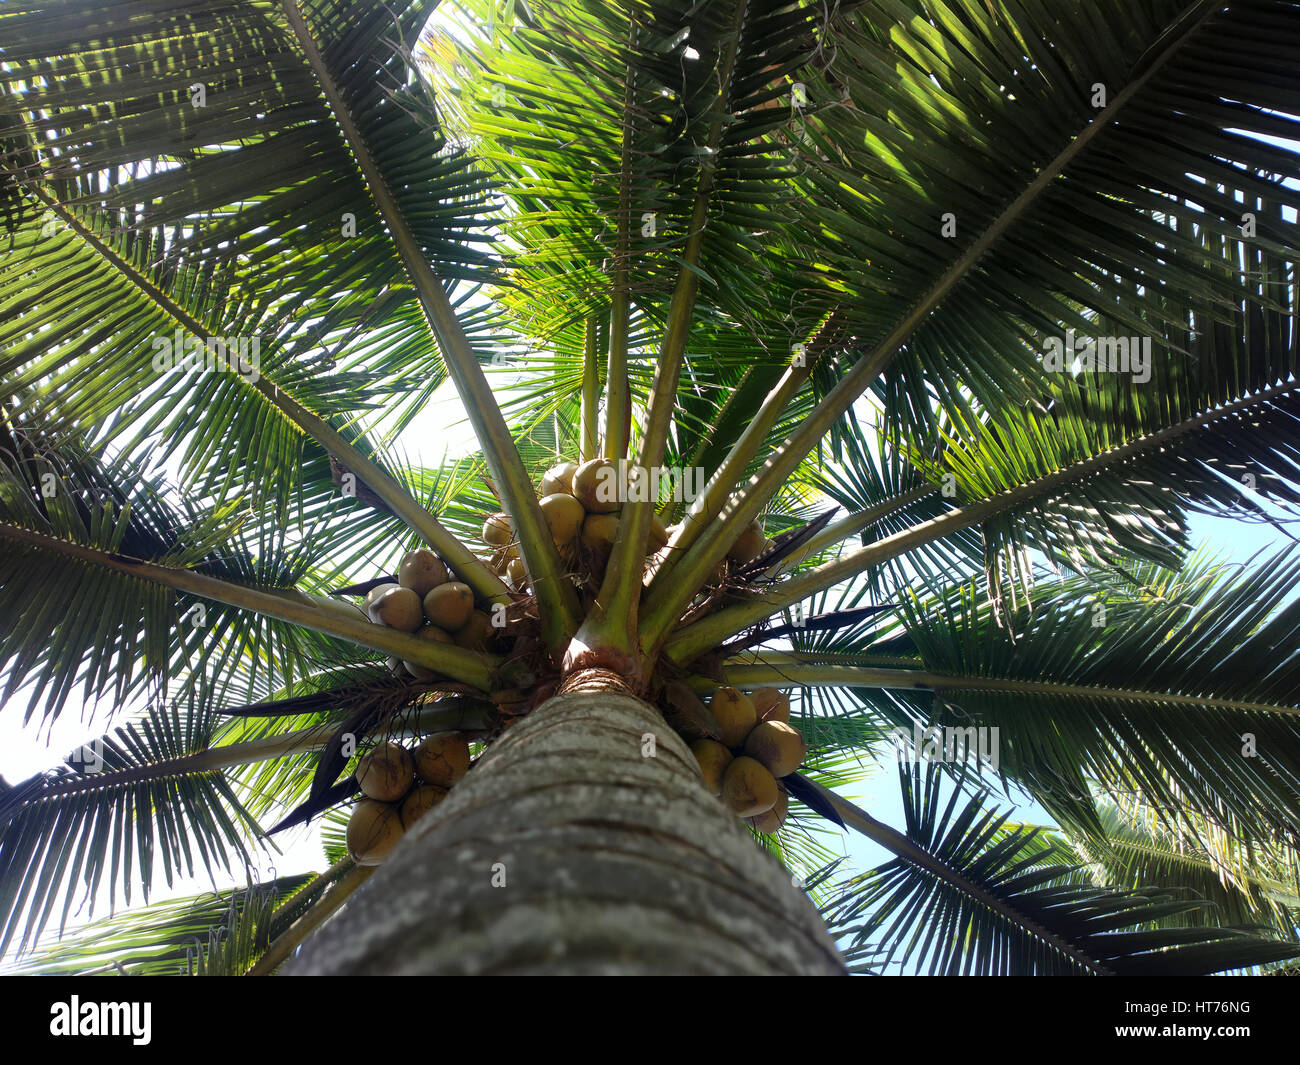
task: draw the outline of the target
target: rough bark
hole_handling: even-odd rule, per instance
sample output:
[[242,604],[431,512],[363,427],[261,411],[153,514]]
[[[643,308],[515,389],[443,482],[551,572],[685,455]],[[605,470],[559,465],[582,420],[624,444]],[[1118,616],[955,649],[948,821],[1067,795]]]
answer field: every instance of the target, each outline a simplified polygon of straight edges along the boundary
[[558,695],[510,728],[438,807],[412,829],[368,883],[312,938],[285,971],[297,974],[839,974],[845,967],[815,909],[785,871],[702,785],[694,757],[653,707],[622,693],[580,690]]

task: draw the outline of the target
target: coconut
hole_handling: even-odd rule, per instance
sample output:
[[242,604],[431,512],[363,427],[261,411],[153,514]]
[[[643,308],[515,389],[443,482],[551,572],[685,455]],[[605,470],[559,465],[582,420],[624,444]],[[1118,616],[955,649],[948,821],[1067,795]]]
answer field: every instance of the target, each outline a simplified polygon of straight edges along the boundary
[[364,795],[371,799],[383,802],[394,802],[402,798],[412,785],[414,777],[414,765],[411,753],[397,743],[384,743],[376,747],[360,759],[355,773],[355,777]]
[[497,513],[488,517],[484,523],[482,530],[482,538],[485,543],[494,547],[504,547],[514,539],[508,516],[503,513]]
[[754,706],[760,721],[767,721],[788,722],[790,715],[790,703],[788,697],[779,689],[767,687],[750,692],[749,697]]
[[487,652],[499,631],[492,625],[491,618],[485,612],[475,610],[465,625],[455,633],[453,639],[457,646],[470,650],[480,652]]
[[611,459],[597,458],[584,463],[578,467],[573,476],[572,485],[573,494],[588,514],[599,513],[612,513],[621,507],[624,493],[620,489],[620,477],[617,463]]
[[690,744],[690,748],[700,766],[705,785],[713,796],[721,796],[723,777],[726,769],[733,759],[731,752],[722,744],[717,741],[705,738],[696,740]]
[[775,778],[761,763],[747,756],[741,756],[733,759],[724,772],[721,799],[739,817],[753,817],[770,809],[775,805],[779,791]]
[[397,807],[371,799],[362,799],[355,807],[347,824],[346,839],[349,855],[356,864],[362,866],[377,866],[383,861],[403,835],[404,827]]
[[427,784],[414,787],[400,804],[400,818],[405,829],[409,829],[420,817],[443,800],[448,793],[448,789]]
[[744,747],[745,753],[762,763],[776,777],[783,777],[796,770],[802,762],[808,748],[798,731],[787,723],[776,721],[763,721],[756,725],[746,738]]
[[757,558],[762,551],[766,542],[764,533],[758,522],[754,521],[746,528],[728,551],[726,556],[735,562],[745,564]]
[[509,561],[507,567],[507,576],[516,588],[521,588],[527,584],[527,574],[526,567],[521,559],[516,558]]
[[448,632],[456,632],[467,623],[473,611],[474,603],[473,591],[465,583],[452,581],[432,589],[424,599],[423,612],[430,622]]
[[374,600],[369,612],[373,620],[399,630],[414,633],[423,623],[424,617],[419,596],[412,589],[395,586],[386,590]]
[[470,758],[468,743],[461,734],[454,732],[443,732],[430,735],[417,747],[414,756],[415,768],[423,782],[445,788],[450,788],[466,774]]
[[787,817],[789,797],[787,793],[778,789],[777,800],[770,810],[745,820],[758,832],[768,834],[775,832],[783,825]]
[[720,741],[729,748],[740,746],[757,722],[757,716],[753,705],[745,695],[733,687],[723,687],[715,691],[709,702],[709,707],[720,727]]
[[619,515],[612,513],[589,513],[583,523],[581,533],[582,543],[590,550],[597,553],[607,553],[611,551],[618,534],[619,524]]
[[422,597],[435,587],[448,581],[448,571],[440,559],[432,552],[426,549],[418,549],[405,553],[399,567],[398,582],[402,587],[409,588]]
[[365,611],[372,621],[379,622],[373,611],[374,606],[379,598],[387,592],[401,586],[393,582],[388,582],[376,586],[367,593],[364,602]]
[[[422,628],[415,633],[416,638],[435,643],[452,645],[453,641],[450,635],[438,627],[430,624]],[[433,680],[438,676],[437,672],[422,665],[408,661],[403,663],[406,670],[412,676],[419,680],[426,681]]]
[[580,502],[571,495],[564,493],[555,493],[544,496],[540,501],[539,505],[549,527],[553,539],[557,547],[563,548],[576,539],[583,524],[586,513]]
[[573,477],[579,466],[575,463],[569,462],[562,462],[552,467],[543,477],[540,486],[541,495],[546,496],[558,493],[573,494]]

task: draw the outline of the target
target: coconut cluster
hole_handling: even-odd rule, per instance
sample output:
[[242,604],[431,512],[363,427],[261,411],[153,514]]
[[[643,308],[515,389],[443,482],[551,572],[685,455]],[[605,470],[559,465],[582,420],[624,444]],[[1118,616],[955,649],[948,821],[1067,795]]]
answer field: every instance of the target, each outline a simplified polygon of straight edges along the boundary
[[[456,645],[474,651],[490,651],[497,635],[488,613],[477,607],[473,590],[465,583],[451,579],[447,565],[429,549],[418,549],[406,553],[400,562],[397,583],[387,582],[370,589],[365,600],[365,610],[371,621],[404,631],[431,642]],[[403,670],[419,680],[433,680],[436,673],[420,665],[391,658],[389,663],[395,672]]]
[[467,740],[456,731],[431,734],[412,751],[392,741],[378,745],[359,760],[355,777],[364,797],[355,805],[347,826],[346,838],[349,854],[356,864],[366,866],[380,865],[405,832],[422,816],[445,799],[449,791],[469,770],[470,752]]
[[709,790],[758,832],[773,833],[785,823],[788,807],[788,794],[778,781],[798,769],[809,749],[797,729],[789,724],[790,706],[788,698],[777,689],[763,688],[746,695],[733,687],[723,687],[714,692],[708,706],[719,727],[718,739],[699,738],[689,743]]
[[[622,509],[630,494],[625,472],[615,460],[599,458],[582,463],[562,462],[548,470],[539,484],[539,505],[557,549],[569,572],[591,591],[595,591],[618,535]],[[516,537],[506,513],[496,513],[487,518],[482,531],[484,542],[495,549],[494,562],[499,572],[508,577],[516,591],[527,591],[527,574],[514,543]],[[727,556],[732,564],[742,564],[754,560],[769,544],[761,527],[755,520],[742,534]],[[656,512],[651,517],[647,577],[653,574],[676,527],[667,525]],[[724,579],[728,568],[725,561],[714,572],[711,583],[718,584]]]

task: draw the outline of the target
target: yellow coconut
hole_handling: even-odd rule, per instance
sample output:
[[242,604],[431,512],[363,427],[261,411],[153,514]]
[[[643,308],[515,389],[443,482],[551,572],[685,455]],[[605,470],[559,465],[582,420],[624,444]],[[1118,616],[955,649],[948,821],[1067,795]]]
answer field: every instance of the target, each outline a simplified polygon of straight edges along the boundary
[[346,831],[346,840],[349,854],[356,865],[367,866],[380,865],[403,835],[404,828],[398,807],[371,799],[362,799],[355,807],[349,819]]
[[723,687],[715,691],[709,702],[709,707],[720,727],[720,741],[729,748],[740,746],[757,722],[757,716],[753,705],[745,695],[733,687]]
[[413,590],[399,586],[388,589],[375,599],[374,604],[370,609],[370,614],[373,620],[393,628],[408,632],[414,632],[423,624],[424,618],[420,598]]
[[552,467],[543,477],[540,486],[541,495],[546,496],[557,493],[573,494],[573,479],[578,467],[577,463],[567,462],[562,462]]
[[764,548],[765,538],[763,530],[755,520],[742,533],[727,553],[727,557],[738,563],[747,563],[758,557]]
[[576,539],[582,527],[586,513],[581,503],[571,495],[564,493],[555,493],[544,496],[540,501],[539,505],[548,525],[553,539],[557,547],[565,547]]
[[807,746],[798,731],[787,723],[775,721],[764,721],[756,725],[746,738],[744,747],[745,753],[765,765],[774,777],[784,777],[798,768],[807,752]]
[[497,513],[488,517],[484,523],[482,530],[482,538],[485,543],[494,547],[504,547],[514,539],[508,516],[503,513]]
[[772,808],[776,803],[779,791],[775,778],[761,763],[747,756],[741,756],[733,759],[725,771],[722,784],[722,801],[739,817],[754,817]]
[[760,721],[769,721],[788,722],[790,715],[790,703],[788,697],[779,689],[767,687],[750,692],[749,697],[754,706]]
[[[432,624],[423,627],[415,633],[416,638],[439,644],[453,644],[453,639],[447,632]],[[432,680],[438,676],[437,672],[422,665],[408,661],[403,663],[406,670],[412,676],[419,680],[426,681]]]
[[366,595],[364,602],[365,611],[372,621],[378,622],[378,619],[373,612],[373,608],[380,597],[390,590],[401,586],[394,582],[386,582],[371,589]]
[[371,799],[383,802],[394,802],[402,798],[414,783],[414,765],[411,753],[398,744],[389,742],[379,745],[360,759],[355,774],[356,779],[364,795]]
[[409,588],[422,598],[433,588],[448,581],[448,571],[440,559],[432,552],[426,549],[418,549],[405,553],[399,567],[398,582],[402,587]]
[[527,583],[527,574],[526,567],[521,559],[516,558],[510,560],[507,566],[507,576],[516,589],[523,588]]
[[466,624],[473,612],[474,602],[473,591],[465,583],[452,581],[431,590],[424,599],[423,612],[430,622],[449,632],[456,632]]
[[404,828],[408,829],[423,815],[443,800],[448,793],[448,789],[427,784],[414,787],[400,804],[400,817]]
[[573,494],[588,514],[601,513],[611,513],[621,508],[625,493],[621,488],[618,466],[614,460],[599,458],[584,463],[574,472],[572,484]]
[[456,632],[453,638],[456,645],[469,650],[480,652],[488,651],[499,630],[494,627],[488,614],[475,610],[471,615],[465,626]]
[[443,732],[430,735],[417,747],[414,755],[415,767],[420,779],[426,783],[449,789],[466,774],[469,766],[470,756],[468,743],[461,734],[454,732]]
[[607,553],[611,551],[618,534],[619,524],[619,515],[612,513],[602,513],[598,514],[588,514],[583,523],[581,536],[583,545],[595,553]]
[[766,834],[776,832],[784,823],[787,817],[789,797],[785,791],[778,790],[777,800],[770,810],[745,820],[759,832]]
[[722,744],[714,740],[705,738],[695,740],[690,744],[690,748],[700,766],[705,785],[714,796],[721,796],[723,777],[726,769],[733,759],[731,752]]

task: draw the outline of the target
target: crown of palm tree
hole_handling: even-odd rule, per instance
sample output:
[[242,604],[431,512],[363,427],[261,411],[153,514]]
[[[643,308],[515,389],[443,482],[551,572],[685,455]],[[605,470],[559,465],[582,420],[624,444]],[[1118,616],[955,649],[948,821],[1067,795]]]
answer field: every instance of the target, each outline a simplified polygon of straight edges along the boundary
[[[457,729],[486,742],[575,671],[613,667],[666,709],[719,686],[793,688],[809,759],[789,781],[791,821],[756,840],[796,869],[857,967],[902,963],[941,972],[1208,972],[1275,964],[1300,954],[1294,915],[1300,890],[1300,609],[1286,599],[1300,565],[1288,551],[1235,568],[1189,549],[1188,518],[1201,512],[1284,523],[1300,503],[1300,334],[1296,327],[1296,18],[1289,2],[907,0],[830,5],[772,0],[459,2],[419,3],[15,0],[0,9],[0,148],[6,248],[0,267],[0,627],[5,710],[36,724],[102,700],[130,715],[85,759],[0,790],[0,950],[29,946],[84,895],[149,893],[155,875],[238,867],[270,820],[290,825],[326,811],[327,874],[133,911],[28,962],[32,971],[270,971],[366,877],[347,857],[336,809],[357,791],[344,738]],[[556,461],[604,458],[702,475],[699,495],[625,501],[607,563],[576,569],[552,537],[535,485]],[[999,730],[998,782],[1043,804],[1060,828],[1009,825],[963,765],[904,769],[905,830],[885,826],[837,793],[892,753],[893,730],[937,726]],[[486,611],[501,608],[511,642],[487,653],[374,624],[355,599],[418,546],[434,550]],[[480,450],[432,469],[404,459],[400,448],[446,381],[458,394]],[[1063,338],[1123,339],[1134,363],[1047,370],[1043,354]],[[838,874],[826,824],[860,830],[898,858],[859,877]],[[477,530],[498,509],[507,515],[528,584],[508,583]],[[158,356],[183,352],[230,360],[210,372],[176,372]],[[755,562],[728,560],[758,519],[770,544]],[[646,571],[656,517],[672,523],[666,549]],[[386,655],[422,668],[427,681],[386,669]]]

